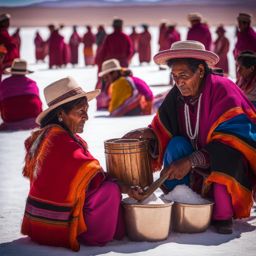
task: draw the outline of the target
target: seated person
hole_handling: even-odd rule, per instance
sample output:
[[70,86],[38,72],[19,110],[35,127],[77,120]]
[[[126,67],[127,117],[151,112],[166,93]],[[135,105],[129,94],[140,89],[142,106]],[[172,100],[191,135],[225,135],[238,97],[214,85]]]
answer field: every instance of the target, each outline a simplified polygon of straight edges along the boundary
[[138,78],[131,75],[131,73],[126,70],[122,69],[117,59],[111,59],[104,62],[103,61],[102,70],[99,74],[100,77],[102,77],[106,84],[109,84],[108,92],[110,100],[109,101],[108,111],[110,112],[110,116],[114,117],[121,116],[143,115],[147,115],[151,114],[152,110],[153,93],[147,84],[142,80]]
[[30,179],[30,187],[21,228],[21,233],[28,236],[34,241],[40,244],[66,247],[78,252],[80,247],[79,242],[87,245],[102,246],[114,239],[121,239],[125,234],[124,222],[120,204],[121,200],[121,192],[135,198],[140,191],[112,180],[103,170],[98,160],[90,154],[87,144],[77,133],[82,133],[88,117],[88,102],[99,94],[99,90],[85,92],[72,77],[66,77],[51,84],[44,89],[44,93],[48,108],[39,114],[36,121],[40,126],[25,142],[26,154],[23,175]]
[[256,53],[251,51],[244,51],[238,56],[236,61],[237,63],[237,67],[238,79],[236,83],[240,87],[251,102],[256,106]]
[[42,103],[40,99],[39,93],[39,89],[35,81],[25,76],[33,72],[27,69],[27,61],[19,59],[15,59],[13,62],[12,67],[5,70],[6,74],[11,74],[11,76],[3,80],[0,85],[0,112],[3,122],[0,126],[0,130],[20,130],[31,129],[37,127],[35,120],[37,116],[42,110]]
[[214,202],[212,220],[217,232],[223,234],[229,234],[233,232],[232,219],[249,217],[253,203],[253,193],[256,189],[256,171],[255,158],[256,146],[255,142],[256,130],[256,112],[250,101],[246,98],[237,85],[227,78],[213,73],[209,67],[217,64],[219,58],[215,53],[205,50],[204,45],[197,41],[187,41],[175,42],[169,50],[159,52],[153,59],[158,64],[166,64],[170,67],[175,84],[166,97],[152,121],[151,125],[147,128],[133,131],[125,135],[124,138],[142,138],[150,140],[150,145],[155,146],[152,150],[155,170],[159,170],[164,165],[161,175],[168,172],[168,178],[164,183],[162,189],[166,194],[179,184],[186,184],[197,192],[208,191],[207,196],[211,197]]

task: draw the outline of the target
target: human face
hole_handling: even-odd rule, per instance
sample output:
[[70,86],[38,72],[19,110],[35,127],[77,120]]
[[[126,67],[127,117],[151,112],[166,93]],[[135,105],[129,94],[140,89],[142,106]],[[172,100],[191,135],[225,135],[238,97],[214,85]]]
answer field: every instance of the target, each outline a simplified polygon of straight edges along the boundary
[[204,75],[204,66],[200,64],[198,68],[195,73],[192,72],[187,63],[183,62],[177,62],[173,64],[172,65],[172,71],[171,73],[175,82],[177,87],[183,96],[197,96],[199,92],[199,86],[200,88],[201,81]]
[[237,72],[241,77],[245,78],[249,77],[252,72],[253,74],[254,69],[253,65],[252,67],[246,68],[246,67],[242,65],[238,62],[237,65],[238,63],[237,68]]
[[62,110],[60,113],[59,117],[61,117],[64,123],[69,129],[73,134],[78,133],[82,133],[84,128],[85,123],[88,119],[88,113],[87,115],[88,108],[88,104],[86,99],[77,105],[76,105],[67,113],[66,113]]
[[247,29],[249,27],[249,23],[245,21],[238,20],[238,25],[239,31],[243,31]]
[[103,78],[103,80],[107,83],[105,84],[110,84],[114,82],[116,79],[117,81],[118,76],[118,72],[114,71],[110,72],[104,75]]

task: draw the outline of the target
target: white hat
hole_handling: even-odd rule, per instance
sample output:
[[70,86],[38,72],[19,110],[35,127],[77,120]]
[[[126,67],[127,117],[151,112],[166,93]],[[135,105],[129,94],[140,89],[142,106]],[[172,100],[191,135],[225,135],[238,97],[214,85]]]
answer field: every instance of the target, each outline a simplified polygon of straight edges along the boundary
[[27,69],[27,62],[25,60],[16,58],[16,59],[13,60],[12,65],[11,67],[5,69],[5,73],[8,74],[20,75],[24,75],[29,74],[34,72],[32,71]]
[[104,61],[102,65],[102,70],[99,74],[99,77],[101,77],[108,73],[111,73],[109,72],[115,71],[122,70],[122,66],[121,68],[119,61],[116,59],[111,59]]
[[199,13],[191,13],[189,14],[188,15],[188,20],[191,21],[199,20],[200,22],[202,19],[202,15]]
[[39,114],[36,119],[36,123],[40,124],[42,120],[49,112],[58,107],[64,104],[74,100],[82,97],[86,97],[88,101],[89,101],[96,97],[100,92],[100,90],[98,89],[88,92],[83,91],[83,90],[72,77],[67,77],[62,79],[61,79],[54,82],[46,87],[45,86],[44,93],[45,99],[47,103],[48,107],[48,108]]
[[3,13],[5,14],[1,14],[0,17],[0,22],[11,18],[11,15],[7,13]]

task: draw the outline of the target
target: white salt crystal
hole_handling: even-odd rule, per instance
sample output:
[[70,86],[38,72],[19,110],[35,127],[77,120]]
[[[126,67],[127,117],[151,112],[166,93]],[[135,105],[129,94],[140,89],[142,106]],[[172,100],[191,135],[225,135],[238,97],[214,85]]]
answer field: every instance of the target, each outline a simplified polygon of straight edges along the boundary
[[198,194],[196,193],[187,186],[185,185],[178,185],[171,191],[167,194],[163,196],[163,199],[170,201],[182,203],[193,204],[205,204],[209,203],[209,201],[203,198]]
[[160,198],[155,195],[155,193],[154,193],[147,198],[141,202],[138,202],[136,199],[128,197],[124,199],[123,200],[124,203],[129,204],[141,204],[145,205],[152,204],[164,204],[164,203]]

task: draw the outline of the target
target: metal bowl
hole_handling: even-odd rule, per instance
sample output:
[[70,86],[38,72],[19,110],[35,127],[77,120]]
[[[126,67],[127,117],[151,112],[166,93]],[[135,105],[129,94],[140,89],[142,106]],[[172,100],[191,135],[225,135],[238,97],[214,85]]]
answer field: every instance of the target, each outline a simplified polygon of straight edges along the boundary
[[187,233],[193,233],[204,232],[208,227],[210,223],[212,214],[213,206],[214,203],[209,201],[209,203],[203,204],[188,204],[175,202],[173,206],[172,215],[171,220],[172,218],[172,230],[176,232]]
[[145,205],[139,204],[128,204],[123,201],[123,205],[125,210],[125,221],[127,233],[129,238],[134,241],[158,241],[167,239],[169,234],[171,219],[171,215],[172,207],[173,203],[155,204],[149,204]]

